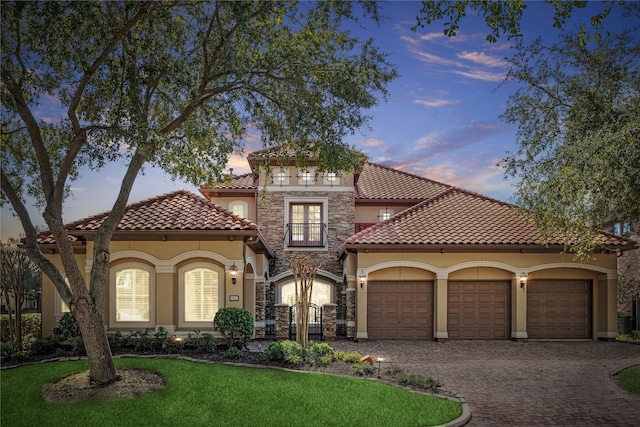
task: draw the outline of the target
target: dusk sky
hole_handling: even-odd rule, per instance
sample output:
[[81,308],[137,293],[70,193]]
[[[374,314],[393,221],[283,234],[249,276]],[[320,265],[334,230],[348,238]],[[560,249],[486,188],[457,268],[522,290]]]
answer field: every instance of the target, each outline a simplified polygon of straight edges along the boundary
[[[514,84],[498,88],[508,70],[505,58],[512,55],[511,43],[504,35],[494,45],[484,40],[489,31],[482,19],[472,14],[461,22],[461,27],[455,39],[443,36],[443,22],[438,22],[414,32],[410,30],[422,3],[404,1],[386,3],[382,12],[389,17],[379,28],[369,27],[365,33],[373,37],[379,47],[390,55],[390,61],[396,65],[400,75],[389,87],[390,96],[387,103],[382,102],[368,113],[372,118],[367,129],[362,129],[346,141],[366,153],[371,161],[449,184],[459,186],[507,202],[512,201],[513,188],[496,165],[506,152],[516,150],[516,128],[500,122],[499,115],[504,112],[507,97],[515,90]],[[65,223],[110,210],[114,201],[125,169],[123,165],[114,164],[97,172],[84,171],[80,180],[72,183],[73,195],[65,204]],[[160,170],[146,167],[135,183],[129,201],[131,203],[179,189],[185,189],[199,194],[196,187],[181,181],[174,181]],[[553,6],[530,1],[523,17],[522,30],[527,42],[539,35],[548,43],[554,41],[558,33],[552,26]],[[1,216],[2,240],[19,235],[23,230],[6,205]],[[577,29],[580,22],[588,25],[588,19],[602,10],[602,2],[592,2],[565,25],[569,29]],[[236,175],[250,171],[244,155],[234,155],[228,165]],[[244,154],[261,148],[258,136],[250,133],[245,141]],[[41,118],[48,118],[57,113],[43,101],[35,113]],[[619,14],[612,14],[606,19],[609,26],[617,27],[625,24]],[[36,208],[32,210],[32,221],[44,228],[44,221]]]

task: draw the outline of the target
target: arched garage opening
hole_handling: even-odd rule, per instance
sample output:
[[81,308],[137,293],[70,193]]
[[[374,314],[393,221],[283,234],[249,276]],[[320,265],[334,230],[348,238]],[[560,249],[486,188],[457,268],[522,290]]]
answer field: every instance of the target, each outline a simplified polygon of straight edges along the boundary
[[372,273],[366,285],[367,311],[367,327],[368,339],[375,340],[433,340],[434,290],[434,277],[433,273],[414,268],[404,267],[395,267],[376,271]]
[[511,339],[511,287],[513,272],[493,268],[475,267],[452,272],[449,277],[447,287],[447,330],[449,339],[475,339],[496,340]]

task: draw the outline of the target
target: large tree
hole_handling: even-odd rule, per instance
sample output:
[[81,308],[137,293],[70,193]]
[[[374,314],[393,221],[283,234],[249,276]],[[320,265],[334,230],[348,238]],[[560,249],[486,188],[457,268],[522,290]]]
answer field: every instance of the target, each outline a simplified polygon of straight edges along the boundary
[[511,69],[505,81],[515,83],[518,88],[509,99],[506,111],[501,117],[506,122],[518,126],[518,150],[509,154],[499,163],[506,169],[506,176],[516,179],[516,203],[530,212],[533,219],[547,240],[559,237],[567,242],[566,249],[575,252],[578,259],[585,261],[599,244],[595,227],[616,219],[633,220],[640,214],[640,49],[637,24],[634,28],[619,28],[618,23],[607,20],[614,7],[624,16],[632,18],[625,23],[640,22],[640,5],[613,0],[601,2],[599,12],[570,32],[566,24],[576,10],[586,8],[588,1],[545,0],[547,8],[553,15],[555,28],[567,28],[555,44],[539,38],[530,45],[523,44],[520,24],[528,4],[521,1],[506,2],[495,0],[448,0],[444,1],[423,1],[414,29],[444,20],[444,34],[454,38],[464,17],[474,12],[482,16],[490,31],[485,39],[494,43],[501,35],[515,40],[515,55],[510,59]]
[[519,45],[516,55],[511,59],[512,68],[506,80],[518,83],[518,89],[510,97],[502,119],[518,126],[518,150],[509,154],[501,163],[506,169],[507,174],[517,179],[517,204],[529,211],[547,239],[562,237],[567,243],[566,247],[584,261],[598,245],[596,226],[618,219],[629,220],[640,216],[640,83],[640,45],[636,28],[616,34],[609,34],[586,46],[577,45],[572,35],[567,35],[558,43],[546,48],[540,40],[528,46]]
[[[424,0],[416,18],[417,22],[413,29],[423,28],[435,22],[444,21],[444,34],[449,37],[455,37],[460,26],[460,21],[468,15],[474,12],[483,18],[490,32],[485,39],[492,43],[496,42],[500,36],[505,36],[509,39],[522,37],[521,24],[528,4],[523,0]],[[580,26],[577,36],[578,43],[584,46],[590,39],[597,40],[601,37],[600,26],[611,12],[613,6],[619,6],[624,4],[625,0],[603,0],[599,11],[590,20],[591,29],[584,25]],[[571,17],[576,9],[584,9],[590,3],[585,0],[544,0],[547,6],[546,10],[553,14],[553,27],[562,28]]]
[[[356,26],[379,19],[375,3],[327,2],[308,3],[260,1],[70,2],[4,2],[2,6],[2,197],[11,203],[25,230],[25,247],[30,257],[52,281],[79,324],[90,361],[90,379],[103,384],[117,378],[102,319],[111,239],[122,216],[135,178],[144,164],[156,165],[175,176],[198,185],[218,179],[231,151],[238,148],[247,127],[259,130],[266,146],[291,141],[311,141],[347,151],[342,139],[368,120],[362,109],[374,106],[380,96],[386,97],[386,84],[396,76],[396,71],[370,40],[357,40],[345,29],[346,21],[356,21]],[[63,203],[72,182],[85,167],[95,170],[111,161],[121,161],[128,165],[110,214],[96,233],[89,280],[86,284],[64,226]],[[27,195],[38,198],[45,222],[54,235],[64,269],[58,269],[39,250],[36,231],[24,200]],[[352,168],[350,156],[338,156],[325,166],[336,171]],[[39,110],[44,104],[61,112],[54,120],[42,114]]]

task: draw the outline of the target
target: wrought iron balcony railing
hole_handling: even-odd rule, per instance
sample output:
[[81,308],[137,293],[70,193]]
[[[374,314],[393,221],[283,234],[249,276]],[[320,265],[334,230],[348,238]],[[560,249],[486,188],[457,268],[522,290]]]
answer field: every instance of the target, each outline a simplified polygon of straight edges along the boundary
[[285,241],[289,247],[325,247],[327,240],[327,225],[320,223],[290,223],[286,225],[285,237]]

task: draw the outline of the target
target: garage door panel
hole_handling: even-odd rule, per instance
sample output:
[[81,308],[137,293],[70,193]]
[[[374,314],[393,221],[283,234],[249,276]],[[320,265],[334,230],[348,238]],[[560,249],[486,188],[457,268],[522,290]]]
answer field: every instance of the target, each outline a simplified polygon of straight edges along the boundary
[[591,287],[591,282],[586,280],[571,281],[567,280],[533,280],[528,283],[527,290],[527,330],[529,338],[548,339],[586,339],[591,338],[591,320],[592,316]]
[[447,325],[449,339],[510,339],[510,281],[491,282],[477,281],[462,282],[452,281],[448,283],[448,294],[447,299],[448,303],[447,314],[448,320]]
[[433,338],[433,282],[410,282],[390,281],[380,282],[372,280],[369,284],[367,301],[368,305],[368,335],[370,339],[428,340]]

